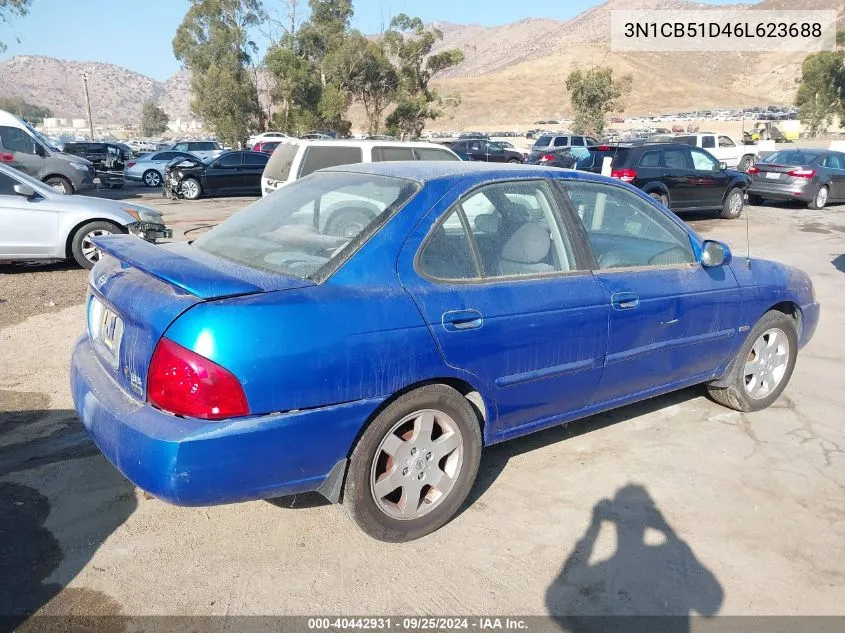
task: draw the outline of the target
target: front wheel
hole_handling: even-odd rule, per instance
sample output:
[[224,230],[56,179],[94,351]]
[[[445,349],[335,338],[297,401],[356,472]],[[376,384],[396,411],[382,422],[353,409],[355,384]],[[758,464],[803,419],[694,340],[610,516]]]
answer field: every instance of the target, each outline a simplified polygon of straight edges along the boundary
[[90,269],[100,260],[100,252],[93,242],[93,238],[107,235],[124,233],[120,227],[109,222],[99,221],[88,223],[77,229],[72,238],[71,243],[71,253],[75,261],[83,268]]
[[161,186],[162,182],[162,178],[160,173],[156,170],[149,170],[144,173],[142,178],[144,183],[148,187],[153,188],[157,188]]
[[718,387],[708,386],[709,394],[714,400],[727,407],[744,412],[761,410],[771,405],[781,394],[788,383],[794,369],[797,357],[798,339],[795,321],[789,316],[777,310],[765,313],[752,330],[734,359],[733,376],[729,387]]
[[813,199],[808,205],[809,208],[815,210],[820,210],[824,208],[828,199],[828,194],[829,194],[827,186],[822,185],[819,189]]
[[721,217],[725,219],[738,219],[742,213],[744,204],[744,191],[738,188],[733,188],[728,194],[725,199],[721,213]]
[[201,196],[202,190],[200,182],[193,178],[186,178],[181,184],[181,192],[184,198],[190,200],[196,200]]
[[64,194],[69,195],[73,193],[73,188],[70,182],[66,178],[59,176],[54,176],[46,179],[44,182],[47,186]]
[[352,453],[344,490],[344,504],[359,527],[372,537],[386,542],[402,542],[417,539],[438,529],[453,517],[465,500],[475,480],[480,460],[481,436],[478,420],[470,403],[459,393],[447,385],[431,384],[407,393],[389,405],[373,421],[359,440]]

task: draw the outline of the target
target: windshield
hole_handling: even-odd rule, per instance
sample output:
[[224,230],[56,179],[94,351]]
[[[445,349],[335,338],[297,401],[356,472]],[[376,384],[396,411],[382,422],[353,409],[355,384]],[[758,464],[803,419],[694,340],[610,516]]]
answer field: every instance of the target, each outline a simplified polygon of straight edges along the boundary
[[814,162],[819,156],[819,152],[808,152],[800,150],[783,150],[777,151],[764,158],[761,162],[769,164],[796,165],[805,165]]
[[60,151],[51,141],[41,134],[33,127],[25,121],[22,121],[24,125],[31,134],[40,142],[49,149],[53,151],[60,152]]
[[419,190],[419,183],[405,179],[368,174],[340,172],[320,172],[299,180],[265,197],[197,239],[193,245],[203,251],[247,266],[293,277],[321,281],[334,271],[387,222]]

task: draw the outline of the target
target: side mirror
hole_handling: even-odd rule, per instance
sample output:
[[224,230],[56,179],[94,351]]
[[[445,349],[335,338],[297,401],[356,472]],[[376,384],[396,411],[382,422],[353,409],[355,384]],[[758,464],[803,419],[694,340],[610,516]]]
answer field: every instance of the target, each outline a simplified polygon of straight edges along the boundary
[[703,243],[702,249],[701,264],[706,268],[717,267],[729,264],[733,258],[729,248],[726,244],[716,241],[708,240]]
[[721,162],[720,161],[719,166],[720,171],[723,171],[727,169],[728,168],[726,163],[725,162]]
[[18,184],[14,185],[13,189],[15,193],[22,196],[27,198],[31,198],[35,195],[35,191],[31,186],[24,184]]

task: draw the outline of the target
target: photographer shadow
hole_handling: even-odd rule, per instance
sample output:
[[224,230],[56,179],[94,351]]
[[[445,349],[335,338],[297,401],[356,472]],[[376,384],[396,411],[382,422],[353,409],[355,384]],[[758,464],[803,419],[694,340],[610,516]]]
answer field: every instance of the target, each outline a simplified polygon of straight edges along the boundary
[[[714,616],[723,603],[723,590],[716,578],[696,557],[688,544],[679,537],[665,519],[644,487],[630,484],[618,490],[613,500],[601,500],[594,506],[590,525],[565,562],[558,576],[546,591],[546,605],[549,613],[563,629],[574,633],[608,631],[685,633],[690,631],[690,619],[693,614]],[[612,557],[591,564],[598,537],[604,523],[616,526],[616,549]]]

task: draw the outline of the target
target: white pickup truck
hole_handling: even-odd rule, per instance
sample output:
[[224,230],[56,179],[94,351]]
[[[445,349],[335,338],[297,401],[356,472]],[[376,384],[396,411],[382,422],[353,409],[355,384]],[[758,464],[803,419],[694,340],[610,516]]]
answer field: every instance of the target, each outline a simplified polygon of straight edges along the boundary
[[757,147],[753,145],[744,145],[735,143],[729,136],[712,133],[689,133],[688,134],[662,135],[655,137],[651,137],[651,140],[663,142],[679,142],[704,149],[720,161],[725,163],[729,168],[744,171],[759,159]]

